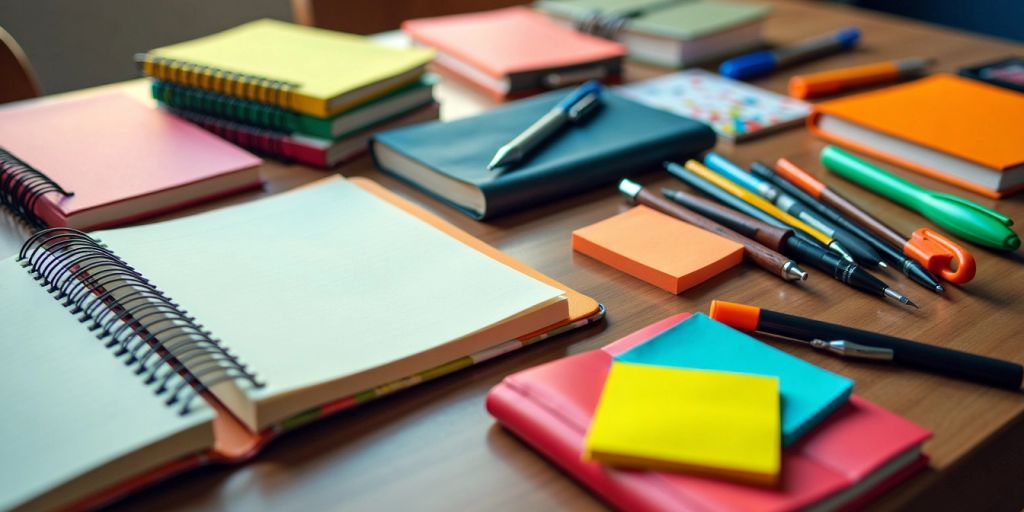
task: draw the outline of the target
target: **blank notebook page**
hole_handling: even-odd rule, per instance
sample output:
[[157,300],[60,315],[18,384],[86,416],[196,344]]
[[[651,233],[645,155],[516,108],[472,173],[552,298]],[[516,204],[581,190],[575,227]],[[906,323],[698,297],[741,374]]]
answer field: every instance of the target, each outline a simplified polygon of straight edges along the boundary
[[[249,394],[255,401],[353,374],[416,355],[561,297],[564,292],[527,276],[480,253],[347,181],[340,180],[231,208],[153,225],[95,233],[117,253],[187,310],[228,347],[268,385]],[[424,370],[468,354],[436,354],[418,370]]]
[[[0,403],[3,409],[0,437],[0,509],[6,510],[117,458],[190,429],[202,429],[212,416],[198,400],[192,403],[198,408],[183,418],[176,408],[166,406],[131,368],[127,367],[82,323],[43,289],[14,259],[0,260],[0,345],[4,353],[0,360]],[[160,457],[147,458],[144,467],[127,471],[132,473],[173,460],[178,456],[165,454],[162,461]],[[208,433],[205,447],[212,443],[212,433]]]

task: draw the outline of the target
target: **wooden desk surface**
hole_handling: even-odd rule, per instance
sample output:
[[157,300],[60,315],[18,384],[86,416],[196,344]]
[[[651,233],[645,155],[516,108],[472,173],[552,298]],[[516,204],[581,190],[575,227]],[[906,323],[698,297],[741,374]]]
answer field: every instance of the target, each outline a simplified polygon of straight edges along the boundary
[[[272,510],[343,508],[510,509],[603,509],[602,503],[499,427],[483,408],[485,393],[506,374],[571,354],[598,348],[649,323],[680,311],[706,311],[713,298],[749,303],[1024,363],[1024,257],[1019,253],[1007,255],[972,247],[979,267],[977,279],[962,288],[953,286],[944,296],[935,295],[892,272],[884,278],[922,306],[918,311],[852,291],[817,271],[802,285],[786,284],[746,264],[676,297],[570,251],[570,231],[627,209],[613,186],[488,223],[477,223],[375,170],[367,157],[338,170],[347,176],[369,176],[497,247],[603,302],[608,308],[607,321],[332,417],[276,440],[252,462],[236,467],[211,467],[189,473],[124,499],[113,508]],[[856,380],[855,392],[932,430],[935,436],[924,448],[931,458],[930,468],[876,502],[876,508],[927,508],[955,504],[1019,510],[1024,503],[1024,395],[896,368],[852,363],[778,343],[780,348]],[[859,51],[814,62],[755,83],[782,93],[789,75],[913,55],[937,57],[942,71],[1023,52],[1020,46],[842,6],[780,1],[766,25],[766,38],[775,43],[794,41],[846,25],[858,24],[865,36]],[[825,181],[904,232],[930,225],[925,219],[823,172],[815,157],[823,144],[799,128],[734,146],[719,143],[718,150],[742,163],[785,156],[825,177]],[[271,194],[326,176],[325,172],[267,161],[263,170]],[[441,89],[445,117],[459,116],[488,106],[485,99],[448,82]],[[1024,198],[991,201],[897,169],[896,173],[935,189],[961,194],[1018,219],[1024,219]],[[664,71],[630,65],[628,78],[635,81]],[[639,178],[652,186],[674,183],[656,170]],[[259,197],[255,193],[173,215],[177,216]],[[145,96],[144,84],[137,81],[114,86]],[[2,255],[14,243],[8,232]]]

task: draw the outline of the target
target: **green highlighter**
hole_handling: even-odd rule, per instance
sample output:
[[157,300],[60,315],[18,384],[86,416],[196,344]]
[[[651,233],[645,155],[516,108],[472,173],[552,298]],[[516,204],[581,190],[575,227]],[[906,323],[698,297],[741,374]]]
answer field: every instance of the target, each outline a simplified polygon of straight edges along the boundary
[[956,196],[928,190],[896,176],[837,147],[829,145],[821,151],[821,161],[826,168],[841,176],[919,213],[952,234],[976,244],[999,250],[1015,250],[1021,246],[1020,238],[1010,227],[1014,221],[1003,214]]

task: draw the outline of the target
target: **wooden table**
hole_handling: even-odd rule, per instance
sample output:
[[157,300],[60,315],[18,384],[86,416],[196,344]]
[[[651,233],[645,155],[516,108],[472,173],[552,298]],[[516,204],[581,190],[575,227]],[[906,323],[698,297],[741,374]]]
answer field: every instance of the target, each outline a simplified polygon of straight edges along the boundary
[[[1024,256],[999,254],[972,247],[979,269],[976,280],[938,296],[893,273],[884,278],[922,306],[915,310],[852,291],[816,271],[802,285],[786,284],[746,264],[676,297],[570,251],[570,231],[627,209],[624,200],[610,187],[481,224],[376,171],[367,157],[338,170],[347,176],[369,176],[519,259],[603,302],[609,308],[606,323],[556,338],[311,425],[274,442],[256,460],[238,467],[211,467],[183,475],[123,500],[113,508],[272,510],[343,508],[354,509],[600,509],[604,505],[497,425],[483,408],[485,394],[507,374],[570,354],[595,349],[667,315],[683,311],[707,311],[710,300],[718,298],[787,311],[1024,363]],[[897,368],[850,363],[787,345],[776,346],[856,380],[855,392],[930,429],[936,435],[925,446],[931,467],[873,504],[878,508],[1022,508],[1024,497],[1024,395]],[[1022,52],[1021,46],[841,6],[779,1],[766,26],[766,38],[775,43],[794,41],[846,25],[858,24],[865,34],[861,50],[804,65],[793,71],[806,72],[914,55],[937,57],[942,71]],[[799,128],[735,146],[719,144],[718,150],[742,163],[785,156],[823,176],[827,182],[905,233],[929,224],[920,217],[823,172],[816,157],[823,144]],[[269,195],[325,176],[326,172],[267,161],[263,169]],[[486,99],[447,81],[440,89],[446,118],[457,117],[489,106]],[[1024,219],[1024,199],[988,200],[897,169],[896,173],[935,189],[961,194],[1018,219]],[[756,83],[782,93],[789,71]],[[630,65],[629,80],[651,77],[664,71]],[[255,198],[255,193],[172,215],[178,216]],[[639,180],[654,185],[674,183],[654,169]],[[144,96],[146,86],[137,81],[113,86]],[[0,249],[5,257],[15,242],[7,230]]]

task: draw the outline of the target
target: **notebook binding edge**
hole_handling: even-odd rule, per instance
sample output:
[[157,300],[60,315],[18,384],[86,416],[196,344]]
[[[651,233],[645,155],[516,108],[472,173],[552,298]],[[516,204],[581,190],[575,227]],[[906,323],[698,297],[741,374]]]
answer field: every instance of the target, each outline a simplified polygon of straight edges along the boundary
[[4,207],[34,230],[47,228],[46,222],[34,211],[38,201],[48,193],[55,192],[67,197],[71,196],[75,193],[66,190],[48,176],[18,158],[8,150],[0,147],[0,206]]
[[136,54],[135,60],[143,73],[156,79],[263,103],[268,103],[294,111],[295,90],[299,87],[298,83],[273,79],[261,76],[235,72],[218,67],[194,63],[177,59],[149,54]]
[[287,134],[283,132],[266,128],[244,124],[219,118],[213,116],[172,107],[167,109],[174,114],[205,129],[228,141],[261,154],[273,156],[279,158],[286,158],[284,147],[284,140]]
[[171,108],[219,117],[231,121],[248,123],[268,129],[284,131],[291,130],[298,121],[298,114],[279,107],[243,99],[238,97],[219,94],[206,90],[182,86],[168,82],[154,81],[153,86],[153,94],[156,99]]
[[[50,228],[35,233],[21,247],[17,260],[42,287],[92,331],[98,331],[97,336],[116,357],[143,379],[145,386],[153,387],[156,396],[166,396],[165,405],[178,406],[180,415],[186,415],[197,396],[219,383],[235,380],[245,381],[257,389],[265,386],[235,355],[181,307],[99,241],[80,231],[70,228]],[[181,377],[177,383],[171,381],[176,375]],[[115,291],[124,294],[115,298]]]

